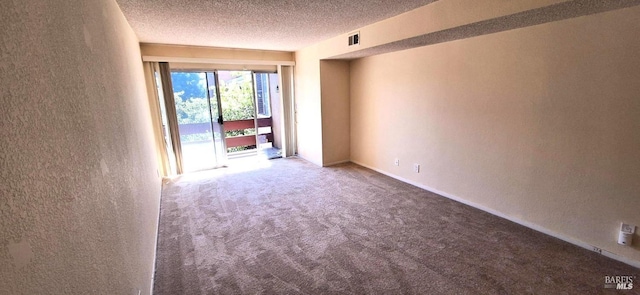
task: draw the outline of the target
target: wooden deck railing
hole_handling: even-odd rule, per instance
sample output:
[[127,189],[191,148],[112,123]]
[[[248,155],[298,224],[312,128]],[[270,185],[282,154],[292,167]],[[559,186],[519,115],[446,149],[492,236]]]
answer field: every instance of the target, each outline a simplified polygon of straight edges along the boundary
[[[256,135],[245,135],[243,136],[235,136],[226,138],[226,142],[227,148],[256,145]],[[246,119],[248,120],[226,121],[224,122],[223,127],[225,131],[229,131],[242,130],[251,128],[255,128],[253,119]],[[258,118],[257,123],[258,127],[272,127],[272,118],[270,117],[268,118]],[[259,136],[265,136],[268,143],[269,142],[273,142],[273,133],[271,132],[267,134],[259,134]],[[258,131],[256,129],[256,134]]]
[[[210,132],[212,126],[208,123],[194,123],[190,124],[180,124],[179,129],[180,135],[200,134]],[[229,137],[225,138],[226,142],[227,148],[256,145],[256,136],[255,135],[245,135]],[[255,128],[254,119],[245,119],[247,120],[224,121],[223,128],[225,132]],[[258,118],[258,127],[272,127],[272,117],[268,118]],[[259,134],[259,136],[264,136],[267,142],[273,142],[273,133],[271,132],[266,134]]]

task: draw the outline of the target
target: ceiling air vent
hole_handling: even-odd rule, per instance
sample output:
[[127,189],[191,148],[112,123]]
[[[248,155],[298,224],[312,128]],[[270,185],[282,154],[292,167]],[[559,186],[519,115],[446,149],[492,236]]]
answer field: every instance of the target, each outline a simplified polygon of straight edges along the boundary
[[348,38],[348,42],[349,46],[355,45],[359,45],[360,43],[360,36],[359,32],[357,32],[349,34]]

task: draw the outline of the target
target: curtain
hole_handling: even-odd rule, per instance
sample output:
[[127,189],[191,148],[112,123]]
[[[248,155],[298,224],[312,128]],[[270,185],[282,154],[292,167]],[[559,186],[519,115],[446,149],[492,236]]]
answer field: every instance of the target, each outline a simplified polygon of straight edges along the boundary
[[293,66],[280,66],[281,86],[281,102],[283,113],[283,124],[284,128],[283,133],[283,157],[292,156],[297,153],[296,132],[296,115],[294,97]]
[[147,90],[152,122],[156,152],[156,159],[158,166],[160,176],[168,176],[172,173],[170,164],[166,149],[166,143],[164,139],[161,108],[159,103],[158,90],[155,80],[155,73],[157,70],[158,65],[154,62],[144,62],[143,65]]
[[182,154],[179,130],[177,121],[177,117],[173,93],[173,88],[171,80],[171,74],[169,64],[166,62],[159,62],[159,70],[163,92],[166,114],[168,121],[168,127],[172,143],[172,147],[175,155],[176,169],[177,174],[183,174],[182,159]]

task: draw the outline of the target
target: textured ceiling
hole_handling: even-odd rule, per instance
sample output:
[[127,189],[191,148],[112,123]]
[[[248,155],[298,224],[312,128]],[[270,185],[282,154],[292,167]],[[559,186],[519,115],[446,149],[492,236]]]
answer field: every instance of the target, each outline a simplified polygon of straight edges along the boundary
[[434,0],[245,0],[116,0],[128,21],[140,40],[145,43],[155,43],[272,50],[294,51],[332,37],[411,10],[436,1]]
[[331,58],[338,59],[353,59],[424,46],[504,31],[582,16],[640,5],[640,0],[580,0],[567,2],[496,18],[474,23],[415,37],[347,53]]

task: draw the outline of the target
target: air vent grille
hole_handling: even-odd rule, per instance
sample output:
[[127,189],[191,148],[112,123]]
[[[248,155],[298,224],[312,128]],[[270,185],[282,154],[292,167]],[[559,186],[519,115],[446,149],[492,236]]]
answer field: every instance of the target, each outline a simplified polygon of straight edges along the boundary
[[349,46],[358,45],[360,44],[360,36],[359,32],[357,32],[349,34],[348,39],[348,44]]

